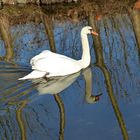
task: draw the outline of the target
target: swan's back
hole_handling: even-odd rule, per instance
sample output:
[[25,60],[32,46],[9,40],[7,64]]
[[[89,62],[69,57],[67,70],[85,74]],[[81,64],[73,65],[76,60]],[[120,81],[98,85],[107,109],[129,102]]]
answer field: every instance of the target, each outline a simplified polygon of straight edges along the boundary
[[92,31],[92,27],[88,26],[87,26],[82,29],[81,34],[82,48],[83,52],[82,55],[81,60],[75,60],[66,56],[59,54],[54,53],[48,50],[43,51],[43,52],[36,56],[32,58],[30,62],[33,70],[31,73],[26,76],[22,78],[20,78],[20,80],[38,78],[46,76],[48,77],[57,76],[63,76],[75,73],[88,66],[89,66],[90,62],[90,52],[88,39],[87,35],[93,33],[91,34],[97,35],[99,35],[98,34]]
[[31,61],[32,69],[45,72],[44,71],[48,73],[47,77],[56,76],[60,76],[67,75],[73,73],[75,73],[81,69],[81,65],[80,65],[79,61],[73,59],[63,55],[54,53],[50,51],[43,51],[43,52],[31,59]]

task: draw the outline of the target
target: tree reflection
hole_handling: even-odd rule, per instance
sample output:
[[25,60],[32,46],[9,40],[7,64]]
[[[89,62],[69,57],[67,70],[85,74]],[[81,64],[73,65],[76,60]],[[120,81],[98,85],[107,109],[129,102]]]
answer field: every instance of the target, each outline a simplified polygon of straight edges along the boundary
[[[112,82],[110,73],[106,66],[104,62],[102,47],[100,38],[95,38],[94,41],[94,47],[96,54],[95,52],[96,58],[96,65],[101,69],[103,73],[105,78],[105,82],[106,84],[109,97],[112,104],[112,106],[114,110],[114,112],[116,116],[121,129],[123,138],[124,140],[128,140],[129,139],[127,131],[124,120],[123,121],[123,117],[120,110],[115,96],[113,90]],[[90,13],[89,18],[89,24],[94,28],[92,29],[97,30],[97,28],[94,20],[93,15],[94,14]]]
[[10,31],[10,24],[8,18],[5,16],[0,16],[0,32],[3,40],[4,40],[6,52],[5,57],[5,59],[9,61],[10,60],[12,59],[14,54],[13,47],[13,43]]
[[[94,47],[96,59],[95,65],[103,72],[108,93],[111,102],[117,119],[122,132],[123,138],[124,140],[128,140],[128,135],[125,123],[117,101],[116,97],[125,97],[125,99],[133,93],[139,93],[139,63],[137,60],[137,51],[140,51],[140,39],[139,35],[140,15],[138,9],[129,9],[131,14],[131,21],[129,15],[125,10],[124,14],[115,14],[115,16],[108,16],[108,13],[104,16],[99,10],[97,15],[95,11],[96,17],[95,19],[93,13],[89,13],[89,20],[94,29],[101,34],[101,38],[95,37],[94,40]],[[80,44],[80,39],[78,35],[81,27],[87,25],[87,16],[89,11],[94,11],[92,6],[88,10],[88,6],[84,8],[84,13],[81,8],[71,8],[66,10],[58,11],[54,15],[48,12],[46,16],[41,9],[41,6],[39,10],[34,9],[31,15],[24,19],[24,15],[20,16],[20,12],[15,14],[19,14],[16,18],[20,18],[21,19],[17,22],[16,19],[14,24],[5,16],[0,16],[0,29],[2,40],[4,40],[6,53],[5,54],[4,59],[10,61],[15,58],[15,60],[20,58],[22,51],[24,56],[24,61],[30,55],[30,57],[35,54],[34,50],[45,49],[49,46],[51,50],[55,52],[59,49],[60,53],[65,53],[71,56],[74,54],[74,58],[79,58],[81,52],[79,48]],[[66,122],[65,110],[68,109],[64,107],[63,99],[59,93],[60,93],[76,81],[76,80],[80,75],[80,73],[47,81],[44,79],[39,79],[32,81],[26,81],[22,82],[16,81],[22,72],[29,68],[22,69],[21,67],[12,66],[6,69],[2,63],[0,69],[1,84],[0,95],[1,107],[5,111],[0,111],[8,114],[1,118],[0,123],[2,132],[0,133],[1,137],[9,138],[10,136],[14,139],[21,137],[25,140],[27,138],[28,128],[31,132],[32,135],[36,129],[44,132],[44,135],[48,134],[49,127],[41,122],[45,121],[39,116],[40,110],[47,113],[41,114],[48,116],[47,107],[42,104],[38,105],[35,105],[35,108],[27,106],[25,107],[28,97],[44,94],[51,93],[53,94],[55,101],[52,103],[57,103],[58,114],[55,112],[61,119],[56,121],[59,122],[59,139],[64,140],[64,131]],[[16,46],[14,46],[14,41],[20,39],[18,38],[20,33],[22,39],[22,36],[26,36],[25,40],[30,37],[20,30],[18,34],[15,35],[13,41],[13,35],[10,31],[10,28],[18,23],[26,23],[24,27],[22,25],[19,27],[27,28],[29,34],[31,34],[31,30],[28,30],[35,24],[42,24],[33,28],[33,36],[35,33],[35,37],[32,42],[28,41],[34,45],[26,44],[24,41]],[[92,74],[89,68],[82,72],[85,79],[85,99],[87,103],[95,103],[96,99],[94,92],[92,94],[92,88],[94,81],[92,84]],[[49,45],[45,41],[45,48],[41,42],[44,39],[37,40],[41,33],[46,33]],[[15,108],[16,114],[8,113],[6,111],[11,108]],[[28,112],[32,114],[32,118],[23,110],[28,108]],[[25,48],[31,48],[29,54],[25,55],[26,52]],[[16,130],[22,133],[20,137],[15,134]],[[26,27],[26,24],[33,21],[30,27]],[[23,44],[26,47],[23,49],[19,46]],[[43,24],[44,29],[38,33]],[[18,122],[17,126],[14,126],[14,122]],[[94,62],[94,54],[91,54],[93,59]],[[57,21],[60,25],[56,26]],[[58,30],[61,32],[53,33]],[[41,107],[37,110],[36,106]],[[12,121],[13,117],[17,120]],[[107,12],[108,6],[104,12]],[[97,16],[102,14],[101,18]],[[138,49],[134,48],[136,44]],[[62,33],[62,37],[58,35]],[[20,53],[16,53],[18,49]],[[17,59],[14,55],[18,55]],[[32,102],[34,98],[28,102]],[[3,136],[3,132],[5,132],[5,136]],[[97,22],[93,19],[99,20]],[[55,44],[56,39],[58,43]],[[72,24],[76,22],[78,24]],[[58,46],[58,49],[54,48]],[[134,31],[135,37],[133,35]]]
[[16,111],[16,115],[18,124],[21,132],[21,140],[27,140],[26,133],[26,129],[25,124],[26,124],[24,119],[23,118],[23,110],[25,107],[27,103],[27,100],[23,100],[25,101],[21,101],[19,104],[19,107]]
[[46,32],[48,37],[49,43],[51,50],[51,51],[56,52],[56,50],[54,38],[53,29],[52,24],[53,26],[52,22],[53,23],[50,17],[44,14],[42,17],[42,20],[44,24]]
[[[35,22],[33,23],[38,23],[42,22],[44,25],[46,33],[48,37],[49,42],[52,49],[55,51],[55,46],[53,38],[52,22],[50,17],[42,12],[41,8],[40,8],[37,6],[26,6],[26,8],[21,7],[13,7],[15,8],[7,7],[2,10],[4,11],[0,11],[0,31],[1,37],[4,42],[5,46],[5,52],[6,52],[4,57],[0,57],[1,60],[10,61],[14,58],[14,51],[15,43],[14,45],[15,38],[21,34],[19,33],[14,37],[11,32],[11,27],[16,24],[19,23],[25,23],[23,22],[29,23],[33,21]],[[25,16],[26,18],[23,17]],[[12,18],[13,16],[13,20]]]
[[140,21],[140,10],[138,9],[130,10],[132,9],[129,10],[131,17],[134,30],[134,32],[137,43],[139,55],[140,58],[140,27],[139,29]]
[[54,94],[55,101],[56,101],[59,108],[60,118],[60,128],[59,132],[60,136],[59,134],[59,140],[64,140],[64,135],[65,121],[65,111],[63,102],[61,98],[59,97],[61,96],[55,95]]
[[[81,73],[80,72],[72,75],[61,77],[59,77],[55,79],[50,79],[50,81],[46,81],[46,80],[42,78],[34,80],[32,80],[32,84],[27,82],[22,82],[16,85],[16,87],[15,89],[15,85],[11,85],[7,90],[3,90],[3,93],[0,95],[4,97],[1,100],[1,104],[4,103],[6,108],[10,108],[13,106],[17,107],[16,108],[15,110],[16,114],[16,119],[20,132],[20,136],[22,140],[26,140],[27,138],[27,131],[29,128],[32,129],[30,126],[27,118],[25,118],[26,114],[24,111],[28,107],[27,103],[29,104],[30,102],[39,97],[34,95],[35,91],[33,95],[32,94],[29,94],[36,89],[39,91],[37,92],[36,92],[38,95],[47,94],[53,94],[55,100],[57,104],[59,111],[60,120],[59,121],[59,138],[60,140],[64,140],[64,135],[65,123],[65,108],[62,100],[59,94],[57,93],[60,93],[67,88],[73,83],[75,82],[78,77]],[[101,95],[96,95],[92,94],[92,73],[90,68],[86,68],[82,73],[84,75],[85,83],[85,99],[87,103],[95,103],[99,100],[99,96]],[[40,115],[39,112],[34,110],[36,117]],[[22,85],[27,85],[25,84],[29,84],[26,88]],[[40,124],[41,126],[41,122],[39,122]],[[29,118],[32,119],[32,118],[33,117]],[[15,93],[17,92],[18,94]],[[7,131],[9,130],[4,130]]]

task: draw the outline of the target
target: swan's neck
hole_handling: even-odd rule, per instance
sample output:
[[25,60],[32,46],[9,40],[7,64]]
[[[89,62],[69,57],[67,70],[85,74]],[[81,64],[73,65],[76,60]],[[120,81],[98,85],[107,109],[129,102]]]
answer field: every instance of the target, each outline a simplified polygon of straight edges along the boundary
[[83,51],[81,61],[82,67],[85,68],[88,66],[89,66],[90,62],[90,52],[89,43],[87,35],[83,34],[85,35],[81,35],[82,49]]

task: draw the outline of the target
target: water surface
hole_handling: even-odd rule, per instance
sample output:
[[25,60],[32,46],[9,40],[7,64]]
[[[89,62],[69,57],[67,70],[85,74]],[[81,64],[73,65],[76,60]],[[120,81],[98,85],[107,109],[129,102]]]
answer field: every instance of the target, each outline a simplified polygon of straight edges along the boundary
[[[112,140],[135,140],[140,139],[140,127],[139,123],[140,119],[140,114],[139,110],[140,106],[140,60],[138,31],[137,29],[139,25],[133,16],[140,14],[134,12],[130,17],[130,13],[119,13],[112,17],[108,16],[104,16],[99,20],[95,21],[96,27],[99,33],[99,37],[96,39],[89,36],[89,39],[91,51],[91,66],[88,68],[78,73],[49,80],[43,79],[19,81],[17,79],[29,73],[31,69],[29,62],[31,58],[46,49],[50,49],[50,43],[49,36],[46,35],[46,29],[43,23],[36,23],[32,22],[21,24],[10,26],[10,32],[12,35],[12,39],[14,47],[10,50],[14,52],[12,57],[8,57],[3,39],[0,40],[0,55],[9,58],[9,60],[5,59],[0,61],[0,139],[5,140],[40,140],[59,140],[57,139],[74,140],[99,140],[103,139]],[[51,32],[54,37],[54,42],[57,52],[66,55],[75,59],[80,59],[82,54],[80,38],[80,31],[82,27],[89,24],[88,22],[91,17],[89,15],[86,19],[74,22],[70,20],[60,21],[56,20],[52,20]],[[94,96],[99,94],[102,93],[99,101],[95,102],[94,100]],[[103,64],[97,62],[98,56],[102,59]],[[97,46],[96,41],[100,41],[101,46]],[[103,50],[98,51],[94,48],[101,48]]]

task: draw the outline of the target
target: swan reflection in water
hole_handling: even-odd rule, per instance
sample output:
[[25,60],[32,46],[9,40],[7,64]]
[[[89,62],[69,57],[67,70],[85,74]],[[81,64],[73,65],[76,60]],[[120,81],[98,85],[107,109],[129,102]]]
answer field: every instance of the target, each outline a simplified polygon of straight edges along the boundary
[[[59,136],[61,140],[64,140],[65,120],[65,108],[63,102],[58,94],[67,88],[73,83],[75,82],[77,78],[81,75],[83,75],[85,80],[85,99],[87,103],[96,103],[101,95],[101,94],[94,96],[96,95],[92,95],[92,72],[90,68],[87,68],[82,71],[68,76],[58,77],[53,78],[55,79],[50,79],[47,81],[48,80],[42,78],[38,79],[35,79],[31,81],[32,83],[29,81],[19,82],[18,80],[19,87],[12,95],[11,92],[11,85],[3,94],[5,98],[0,102],[2,103],[3,102],[7,103],[3,109],[2,110],[1,109],[2,113],[8,114],[5,110],[6,110],[5,107],[11,109],[12,109],[12,113],[14,108],[15,109],[16,115],[17,124],[21,131],[20,131],[22,139],[27,139],[27,133],[28,133],[25,125],[26,123],[26,119],[24,119],[24,115],[26,115],[26,110],[24,113],[24,109],[30,107],[29,103],[33,101],[39,97],[35,94],[31,95],[30,94],[32,90],[33,92],[35,88],[37,91],[38,89],[37,94],[41,95],[49,94],[53,94],[55,98],[55,100],[59,108],[60,122],[59,127],[60,125],[59,132],[60,136]],[[27,87],[24,85],[28,85],[29,83],[29,87],[25,88]],[[7,131],[9,131],[5,128],[4,130]],[[33,118],[31,122],[35,120]],[[37,114],[39,113],[37,109]],[[7,97],[11,96],[10,97],[10,98]],[[38,122],[33,122],[36,123]],[[29,100],[28,98],[29,96]]]
[[87,68],[85,69],[81,72],[77,72],[77,73],[66,76],[58,77],[52,78],[54,79],[49,79],[49,80],[44,78],[34,79],[32,79],[33,84],[37,85],[35,86],[38,91],[39,96],[40,95],[49,94],[57,94],[61,92],[68,87],[73,83],[76,81],[76,80],[81,74],[82,73],[84,77],[85,81],[85,99],[87,103],[93,103],[97,102],[100,98],[100,96],[103,94],[92,95],[92,73],[91,68]]

